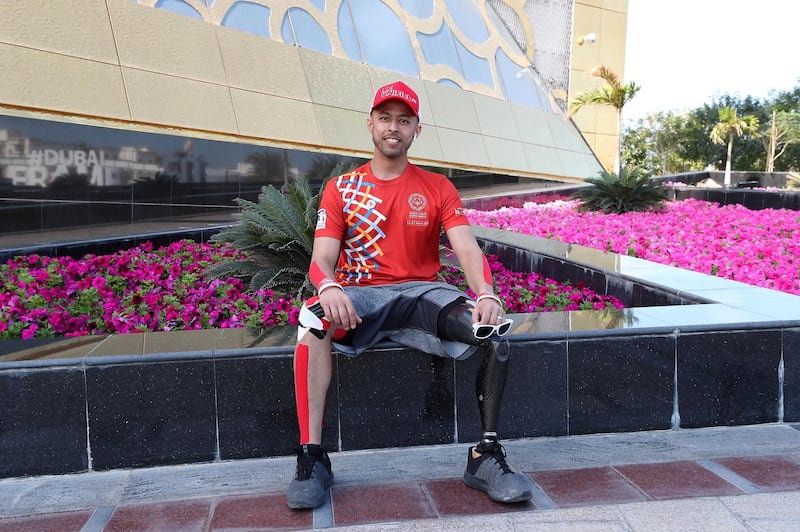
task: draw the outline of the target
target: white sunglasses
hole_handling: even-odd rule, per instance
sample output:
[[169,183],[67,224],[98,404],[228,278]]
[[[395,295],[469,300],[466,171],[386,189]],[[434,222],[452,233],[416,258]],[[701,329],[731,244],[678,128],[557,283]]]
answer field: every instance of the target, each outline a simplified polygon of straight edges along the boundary
[[488,338],[494,334],[501,336],[505,335],[510,329],[514,319],[509,318],[505,318],[502,323],[495,325],[476,323],[472,325],[474,336],[479,339],[484,339]]

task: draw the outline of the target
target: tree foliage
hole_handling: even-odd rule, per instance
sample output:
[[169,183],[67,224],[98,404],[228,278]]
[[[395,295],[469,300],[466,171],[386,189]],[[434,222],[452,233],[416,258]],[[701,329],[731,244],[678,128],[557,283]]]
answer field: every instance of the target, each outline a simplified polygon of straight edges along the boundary
[[651,175],[671,174],[695,170],[693,162],[685,159],[682,155],[685,140],[683,132],[687,125],[688,118],[684,115],[673,112],[657,112],[637,121],[636,127],[626,130],[623,140],[622,158],[627,166],[637,168]]
[[[772,110],[785,114],[789,122],[800,115],[800,85],[794,89],[771,94],[769,98],[763,100],[749,96],[743,98],[726,94],[716,97],[703,106],[682,112],[653,113],[625,128],[622,155],[625,166],[636,166],[655,175],[707,169],[723,170],[726,166],[727,144],[714,144],[710,136],[713,127],[720,121],[719,114],[722,108],[733,108],[739,117],[751,115],[757,119],[760,125],[759,129],[737,138],[730,165],[738,171],[763,171],[767,166],[768,153],[764,139],[772,122]],[[774,162],[774,172],[800,171],[800,144],[792,141],[796,134],[790,131],[784,138],[787,143],[783,152]],[[670,147],[666,166],[657,164],[663,161],[664,147]],[[673,143],[662,143],[666,139],[673,139]]]
[[64,190],[67,189],[77,189],[86,188],[91,185],[91,177],[86,173],[80,173],[75,166],[70,166],[66,173],[55,176],[49,185],[51,188]]
[[774,171],[776,160],[782,156],[790,146],[800,144],[800,113],[792,113],[773,109],[771,119],[764,130],[759,135],[766,151],[766,165],[765,169],[768,173]]

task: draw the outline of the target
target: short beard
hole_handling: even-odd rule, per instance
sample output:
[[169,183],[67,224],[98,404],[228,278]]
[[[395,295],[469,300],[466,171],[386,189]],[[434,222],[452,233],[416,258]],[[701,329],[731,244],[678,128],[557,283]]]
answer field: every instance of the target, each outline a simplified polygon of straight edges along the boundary
[[411,145],[411,141],[402,141],[395,146],[397,147],[390,150],[392,151],[387,150],[387,145],[381,137],[377,137],[373,134],[373,143],[376,149],[384,156],[390,158],[397,158],[406,154]]

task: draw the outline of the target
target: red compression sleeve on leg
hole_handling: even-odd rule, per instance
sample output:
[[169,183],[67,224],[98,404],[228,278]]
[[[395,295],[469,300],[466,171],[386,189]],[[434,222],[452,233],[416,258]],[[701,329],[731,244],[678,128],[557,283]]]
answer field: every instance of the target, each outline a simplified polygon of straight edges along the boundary
[[300,445],[307,444],[309,440],[309,415],[308,382],[308,375],[309,353],[308,346],[303,344],[298,344],[295,351],[294,366],[294,374],[297,415],[300,432]]

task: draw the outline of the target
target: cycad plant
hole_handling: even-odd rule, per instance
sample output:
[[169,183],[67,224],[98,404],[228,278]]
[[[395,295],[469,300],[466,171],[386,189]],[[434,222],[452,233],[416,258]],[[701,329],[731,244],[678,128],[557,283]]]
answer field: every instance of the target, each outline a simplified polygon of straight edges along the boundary
[[[240,198],[235,199],[240,208],[238,223],[213,236],[211,241],[229,243],[235,248],[248,254],[246,259],[219,263],[206,270],[206,274],[212,277],[238,277],[249,282],[249,289],[253,291],[264,288],[295,294],[299,297],[307,297],[313,293],[313,286],[308,278],[317,214],[324,183],[318,192],[314,193],[306,177],[302,176],[278,190],[272,185],[262,187],[257,203]],[[340,175],[346,172],[342,164],[332,170],[331,176]]]
[[618,174],[610,173],[604,170],[600,172],[600,178],[588,178],[584,181],[592,185],[581,188],[571,195],[581,200],[580,209],[584,211],[601,211],[605,213],[620,213],[639,211],[658,210],[666,198],[665,189],[661,184],[651,181],[646,174],[637,170],[630,170],[624,167]]

